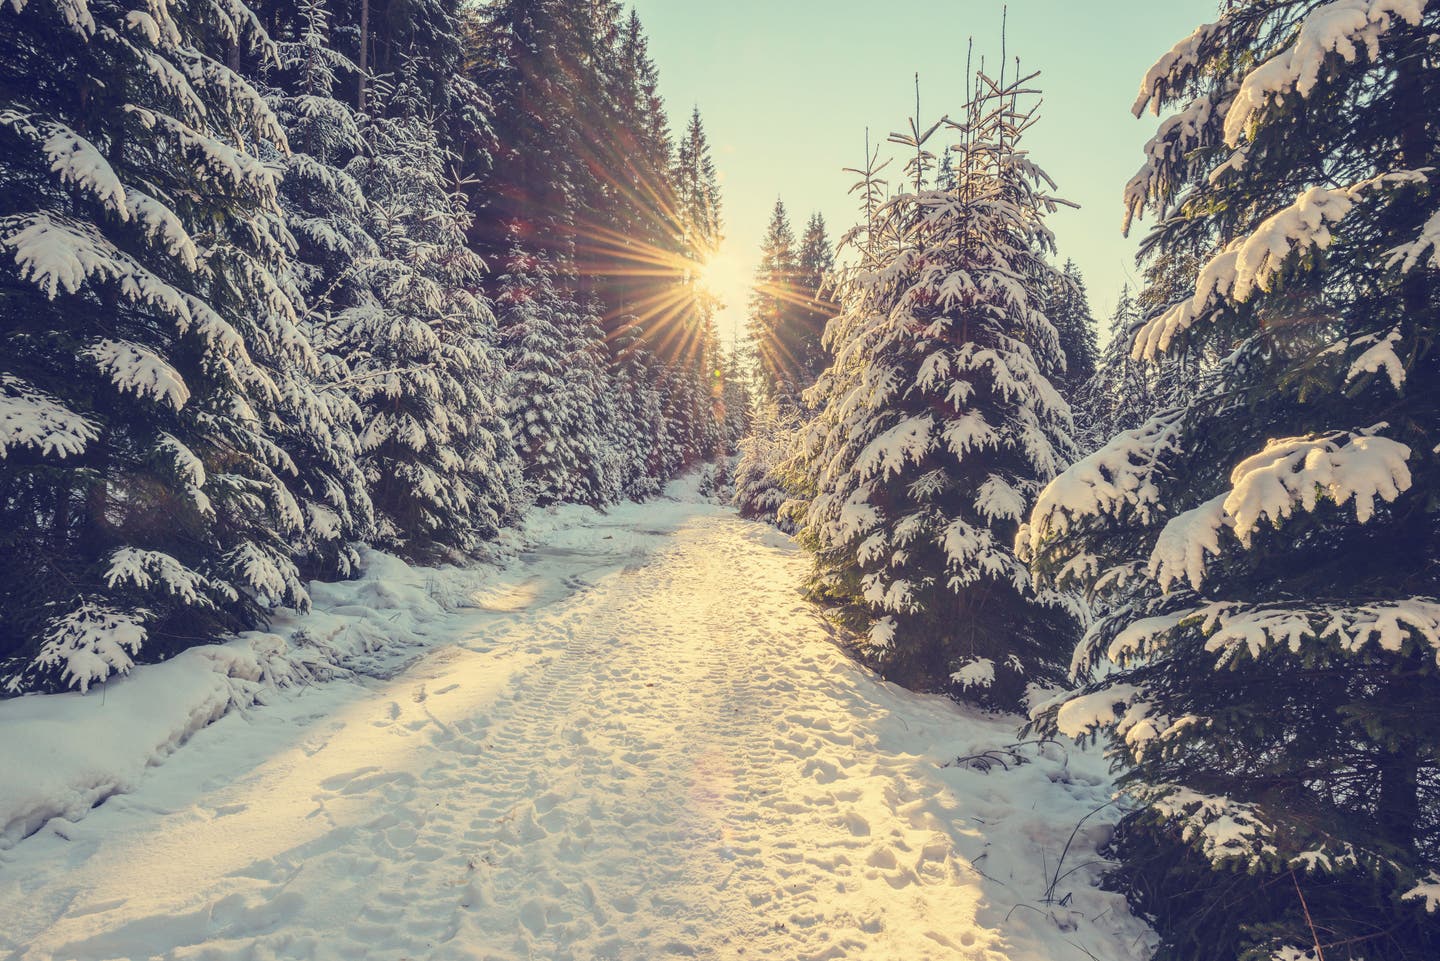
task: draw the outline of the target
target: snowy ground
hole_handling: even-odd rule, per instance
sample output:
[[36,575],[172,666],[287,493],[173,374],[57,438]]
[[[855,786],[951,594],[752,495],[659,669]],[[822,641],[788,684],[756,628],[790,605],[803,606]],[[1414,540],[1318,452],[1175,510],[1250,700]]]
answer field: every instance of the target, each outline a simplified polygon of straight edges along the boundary
[[[10,840],[0,848],[0,950],[17,959],[500,959],[823,958],[1125,961],[1146,956],[1146,932],[1117,897],[1094,890],[1094,847],[1113,818],[1113,808],[1089,818],[1059,862],[1076,822],[1109,797],[1099,759],[1048,747],[1030,764],[989,773],[945,762],[1015,740],[1013,725],[884,684],[846,660],[796,588],[806,562],[787,538],[718,507],[684,499],[620,508],[605,516],[571,510],[542,521],[542,542],[505,570],[445,580],[462,604],[436,605],[436,576],[402,570],[321,592],[320,613],[291,625],[334,636],[347,617],[372,625],[390,608],[409,655],[369,655],[362,674],[293,688],[207,725],[154,723],[142,773],[103,773],[114,746],[66,748],[67,731],[94,730],[97,712],[144,702],[147,668],[103,697],[0,703],[0,730],[59,745],[48,758],[73,778],[89,764],[89,780],[72,784],[69,817],[53,817],[24,841],[17,810],[39,810],[24,790],[0,794],[0,825],[11,815]],[[35,752],[18,751],[3,775],[10,784],[40,779]],[[218,695],[202,720],[224,712]],[[406,605],[431,611],[418,624]]]

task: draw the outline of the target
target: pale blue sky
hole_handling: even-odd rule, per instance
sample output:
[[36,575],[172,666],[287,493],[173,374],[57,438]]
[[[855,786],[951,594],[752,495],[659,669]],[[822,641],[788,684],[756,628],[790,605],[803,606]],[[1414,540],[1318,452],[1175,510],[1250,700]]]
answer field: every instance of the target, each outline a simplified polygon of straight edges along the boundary
[[[784,198],[798,233],[812,210],[824,213],[835,239],[855,221],[850,176],[840,171],[862,162],[865,127],[881,141],[913,112],[915,72],[921,74],[922,108],[931,121],[963,102],[966,44],[970,36],[991,67],[1000,53],[1001,2],[994,0],[633,0],[651,36],[651,50],[661,71],[662,90],[678,130],[696,103],[702,110],[723,180],[727,242],[716,280],[731,306],[720,322],[726,339],[744,319],[746,288],[776,195]],[[1057,182],[1059,195],[1082,205],[1079,211],[1061,211],[1052,220],[1062,257],[1074,258],[1085,276],[1102,333],[1123,283],[1134,276],[1133,259],[1143,223],[1126,239],[1120,235],[1120,191],[1140,165],[1140,148],[1154,131],[1155,117],[1134,118],[1129,111],[1143,74],[1158,57],[1199,24],[1215,19],[1217,0],[1009,0],[1008,50],[1027,71],[1038,68],[1045,101],[1042,119],[1027,141],[1032,155]]]

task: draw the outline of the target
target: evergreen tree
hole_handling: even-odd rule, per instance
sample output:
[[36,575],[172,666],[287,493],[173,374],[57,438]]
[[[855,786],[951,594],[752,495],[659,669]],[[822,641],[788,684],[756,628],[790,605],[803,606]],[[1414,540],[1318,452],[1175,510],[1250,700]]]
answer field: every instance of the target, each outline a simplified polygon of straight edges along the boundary
[[1178,45],[1147,74],[1137,108],[1179,106],[1148,146],[1146,164],[1125,191],[1129,211],[1157,215],[1147,247],[1158,258],[1204,257],[1190,295],[1158,306],[1133,336],[1133,356],[1149,360],[1179,351],[1216,358],[1214,369],[1145,421],[1070,469],[1043,494],[1020,541],[1051,583],[1083,583],[1107,610],[1082,643],[1075,663],[1095,678],[1082,693],[1045,712],[1043,726],[1072,735],[1107,734],[1135,808],[1120,824],[1113,881],[1157,924],[1163,960],[1362,957],[1372,961],[1416,961],[1440,954],[1440,511],[1439,409],[1440,209],[1432,182],[1440,109],[1433,47],[1440,11],[1423,3],[1321,5],[1281,0],[1227,4],[1222,17]]
[[796,327],[793,321],[797,299],[795,290],[799,267],[796,241],[784,203],[778,198],[761,244],[761,258],[757,269],[749,307],[748,333],[757,350],[762,385],[768,397],[791,409],[799,409],[801,393],[806,386],[801,359],[803,352],[797,344]]
[[738,452],[740,443],[751,427],[754,410],[747,371],[740,349],[737,345],[723,354],[719,370],[722,382],[721,399],[723,407],[720,419],[722,454],[733,455]]
[[1051,289],[1044,306],[1047,317],[1056,329],[1065,363],[1064,373],[1055,378],[1057,388],[1073,407],[1082,396],[1084,387],[1096,373],[1098,351],[1095,322],[1091,313],[1084,281],[1073,261],[1067,260]]
[[1142,319],[1127,285],[1122,291],[1110,323],[1108,339],[1095,373],[1086,385],[1079,406],[1085,411],[1083,448],[1093,450],[1118,433],[1135,428],[1156,411],[1154,365],[1131,357],[1132,338]]
[[274,50],[241,0],[167,8],[164,20],[117,5],[38,2],[7,7],[0,17],[0,265],[8,280],[0,311],[0,529],[3,533],[0,598],[0,670],[8,689],[89,685],[128,669],[135,657],[162,657],[210,630],[256,624],[273,604],[307,604],[289,545],[306,536],[307,518],[291,485],[299,466],[278,443],[292,421],[325,427],[330,416],[305,385],[317,368],[285,286],[290,242],[279,209],[276,175],[253,153],[262,143],[284,151],[285,136],[258,92],[219,60],[234,45],[274,58]]
[[422,88],[403,81],[390,97],[377,83],[372,95],[385,108],[366,125],[367,150],[346,168],[369,199],[370,233],[377,239],[378,255],[357,265],[355,304],[337,315],[336,350],[348,359],[353,395],[362,408],[364,461],[380,523],[379,543],[421,558],[468,552],[496,532],[513,511],[510,481],[516,468],[509,430],[496,408],[504,370],[496,349],[495,321],[479,289],[485,268],[465,241],[469,220],[464,201],[445,181],[449,155],[424,117]]
[[571,439],[565,432],[565,414],[558,400],[565,388],[565,344],[556,321],[561,307],[545,257],[528,252],[517,239],[500,278],[500,292],[496,299],[501,334],[510,372],[505,391],[514,437],[534,499],[542,505],[561,499],[568,490],[570,466],[576,459],[570,448]]
[[1064,596],[1034,592],[1028,573],[1008,549],[1024,511],[1041,485],[1067,464],[1072,448],[1068,408],[1042,372],[1059,365],[1058,337],[1039,307],[1052,274],[1044,259],[1054,244],[1042,220],[1058,203],[1038,188],[1046,179],[1017,146],[1035,115],[1018,111],[1019,83],[1002,87],[981,76],[992,93],[972,101],[963,120],[953,124],[956,182],[949,191],[924,186],[933,158],[925,145],[940,124],[925,131],[913,120],[911,134],[899,141],[915,151],[907,169],[914,188],[871,208],[872,219],[855,238],[896,238],[897,243],[861,243],[856,264],[842,271],[839,293],[843,311],[830,330],[836,366],[814,394],[826,400],[808,443],[815,495],[806,513],[802,540],[817,553],[819,590],[848,604],[858,625],[866,629],[869,655],[892,676],[1004,707],[1019,704],[1029,683],[1059,681],[1074,623]]
[[792,473],[799,466],[795,462],[804,425],[798,411],[781,409],[773,403],[761,404],[755,411],[749,430],[739,444],[740,454],[735,470],[735,490],[733,502],[741,516],[771,523],[792,534],[796,529],[793,517],[781,516],[781,509],[791,499]]
[[829,359],[823,344],[825,326],[839,308],[824,291],[834,266],[834,253],[823,216],[816,212],[811,217],[801,238],[797,260],[797,291],[801,299],[795,321],[799,328],[796,338],[798,361],[804,370],[806,389],[811,385],[827,365]]
[[[714,405],[696,405],[693,388],[679,384],[710,368],[715,355],[713,306],[692,283],[693,265],[704,260],[719,242],[718,186],[698,112],[674,165],[654,68],[638,18],[623,19],[617,4],[554,0],[521,3],[502,0],[486,8],[475,75],[495,103],[496,162],[476,193],[490,198],[492,222],[525,225],[524,250],[545,260],[557,305],[546,314],[563,342],[563,355],[576,365],[570,376],[574,389],[555,395],[557,426],[575,432],[566,442],[567,477],[553,477],[552,497],[601,504],[627,490],[649,488],[691,460],[692,435],[717,437]],[[671,457],[651,448],[646,470],[629,477],[645,426],[621,423],[625,411],[640,411],[647,403],[620,402],[614,395],[622,340],[645,361],[630,366],[625,375],[655,378],[639,394],[668,397],[662,417],[685,416],[687,423],[661,425],[662,432],[680,436],[686,447]],[[479,249],[495,260],[511,256],[512,238],[493,228],[475,232]],[[686,371],[681,381],[663,370],[672,367]]]
[[287,421],[283,445],[301,467],[296,492],[310,521],[303,551],[316,573],[345,575],[354,571],[357,559],[352,545],[373,537],[374,515],[365,478],[358,462],[360,447],[356,433],[363,419],[360,409],[343,386],[349,372],[344,358],[330,351],[333,318],[347,292],[346,277],[355,262],[374,258],[378,248],[365,228],[368,206],[359,185],[342,169],[363,147],[360,123],[349,104],[335,97],[341,78],[354,72],[354,64],[331,47],[328,12],[319,0],[302,0],[296,11],[295,39],[277,41],[278,58],[267,72],[267,101],[285,130],[290,150],[273,158],[283,170],[280,199],[286,223],[296,241],[291,274],[283,280],[296,304],[305,304],[301,327],[321,357],[319,391],[305,384],[309,409],[324,408],[327,417]]
[[676,185],[679,218],[682,226],[687,254],[692,262],[705,263],[715,252],[723,239],[717,174],[699,110],[697,106],[679,146],[674,174]]

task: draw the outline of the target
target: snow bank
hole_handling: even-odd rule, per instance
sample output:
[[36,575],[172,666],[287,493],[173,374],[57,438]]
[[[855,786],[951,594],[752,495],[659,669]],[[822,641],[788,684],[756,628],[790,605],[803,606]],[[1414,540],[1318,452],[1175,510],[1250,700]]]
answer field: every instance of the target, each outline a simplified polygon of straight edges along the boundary
[[28,696],[0,702],[0,728],[8,734],[0,744],[0,769],[7,773],[0,785],[0,850],[6,850],[56,816],[75,821],[110,795],[131,792],[148,768],[160,763],[195,732],[230,712],[263,701],[271,691],[359,670],[374,670],[402,649],[426,642],[429,626],[448,611],[465,585],[477,579],[477,572],[412,568],[397,558],[373,550],[364,553],[364,576],[357,581],[312,584],[315,608],[308,616],[281,615],[266,632],[249,632],[226,643],[191,648],[163,663],[141,666],[88,692]]
[[622,558],[640,553],[654,536],[675,529],[692,510],[704,478],[698,472],[672,482],[656,502],[615,508],[644,522],[629,529],[599,523],[606,512],[569,504],[530,512],[520,530],[505,531],[492,546],[494,562],[468,569],[413,567],[397,557],[367,548],[361,555],[362,576],[352,581],[310,583],[313,610],[303,616],[287,612],[275,618],[268,631],[249,632],[224,643],[191,648],[163,663],[140,666],[85,693],[31,695],[0,702],[0,772],[0,852],[59,817],[76,821],[109,796],[131,792],[149,768],[162,762],[196,732],[230,712],[264,702],[274,691],[353,673],[383,675],[394,673],[423,646],[448,638],[454,627],[445,621],[459,608],[475,606],[478,591],[504,580],[504,561],[539,545],[553,551],[578,551],[602,545]]

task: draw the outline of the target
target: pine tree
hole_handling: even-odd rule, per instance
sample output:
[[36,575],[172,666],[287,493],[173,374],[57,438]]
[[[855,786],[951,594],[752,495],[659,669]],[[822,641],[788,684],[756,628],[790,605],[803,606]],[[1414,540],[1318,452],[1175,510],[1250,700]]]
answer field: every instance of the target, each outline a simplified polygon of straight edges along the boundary
[[1084,387],[1096,373],[1098,349],[1095,322],[1091,313],[1084,281],[1073,261],[1067,260],[1050,291],[1044,306],[1047,317],[1056,329],[1065,363],[1064,373],[1055,378],[1057,387],[1068,402],[1075,406],[1082,395]]
[[86,686],[128,669],[134,659],[161,657],[216,629],[256,624],[273,604],[308,604],[288,544],[305,536],[307,520],[291,486],[298,466],[278,442],[291,417],[324,419],[304,385],[317,367],[282,281],[288,270],[289,240],[279,210],[276,175],[253,153],[262,143],[284,152],[285,136],[257,91],[218,59],[237,46],[273,59],[274,50],[241,0],[166,9],[164,18],[115,6],[32,1],[0,12],[0,268],[9,276],[0,314],[0,531],[4,532],[0,613],[0,671],[8,688]]
[[760,248],[761,258],[757,269],[749,308],[748,333],[757,350],[762,385],[768,396],[784,406],[794,409],[800,408],[800,396],[806,385],[793,321],[797,299],[795,288],[798,272],[798,255],[795,238],[784,203],[778,198]]
[[1148,146],[1146,163],[1125,192],[1130,213],[1154,212],[1157,226],[1145,245],[1158,258],[1203,258],[1190,296],[1159,305],[1134,335],[1133,356],[1148,360],[1180,351],[1216,358],[1214,368],[1153,416],[1078,463],[1044,492],[1020,541],[1050,582],[1083,583],[1107,611],[1084,640],[1075,663],[1095,677],[1083,692],[1046,712],[1044,726],[1073,736],[1105,733],[1135,807],[1120,823],[1113,880],[1158,927],[1163,960],[1359,957],[1377,961],[1440,957],[1440,523],[1440,409],[1440,256],[1440,208],[1432,182],[1440,125],[1440,82],[1433,51],[1440,11],[1421,2],[1319,5],[1282,0],[1228,4],[1221,18],[1175,46],[1147,75],[1136,108],[1178,106]]
[[503,377],[493,316],[480,291],[484,264],[465,244],[469,220],[464,201],[446,182],[448,154],[426,118],[422,87],[409,82],[414,73],[401,62],[401,86],[389,94],[378,83],[371,95],[382,108],[366,125],[367,150],[346,167],[369,199],[370,232],[377,240],[378,255],[357,264],[355,304],[337,314],[336,351],[347,358],[353,395],[362,408],[364,463],[379,521],[378,543],[420,558],[464,554],[495,533],[513,511],[509,487],[516,468],[509,430],[496,408]]
[[917,119],[901,142],[915,152],[906,169],[913,186],[885,204],[867,205],[872,220],[851,237],[896,239],[860,244],[856,263],[841,273],[839,293],[843,311],[830,330],[836,368],[815,393],[826,400],[808,444],[815,493],[801,537],[817,554],[819,590],[847,602],[868,638],[868,654],[891,676],[1007,708],[1019,704],[1029,683],[1059,681],[1074,621],[1064,597],[1033,592],[1029,576],[1008,546],[1037,489],[1067,463],[1072,449],[1068,408],[1042,372],[1059,365],[1058,338],[1039,308],[1052,272],[1044,260],[1054,243],[1042,220],[1058,203],[1039,189],[1047,179],[1017,146],[1035,115],[1018,110],[1019,84],[1001,87],[981,75],[979,81],[989,92],[968,105],[965,118],[947,128],[955,135],[956,183],[949,191],[925,186],[934,160],[926,144],[941,124],[923,130]]
[[296,39],[277,42],[277,61],[266,71],[267,101],[285,130],[290,151],[272,158],[283,170],[280,197],[287,226],[297,242],[290,276],[282,280],[297,304],[305,304],[301,327],[320,355],[320,382],[300,385],[308,409],[321,411],[323,416],[286,420],[283,446],[298,463],[300,475],[296,491],[309,522],[302,552],[314,574],[349,575],[358,561],[353,545],[373,537],[374,515],[364,474],[359,465],[360,447],[357,435],[363,414],[343,386],[349,372],[344,359],[330,351],[333,315],[345,305],[346,277],[355,262],[375,257],[376,243],[366,230],[367,204],[359,185],[342,169],[363,147],[359,121],[350,106],[335,96],[341,77],[353,73],[356,66],[330,46],[328,11],[318,0],[304,0],[297,9]]

